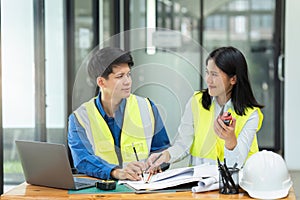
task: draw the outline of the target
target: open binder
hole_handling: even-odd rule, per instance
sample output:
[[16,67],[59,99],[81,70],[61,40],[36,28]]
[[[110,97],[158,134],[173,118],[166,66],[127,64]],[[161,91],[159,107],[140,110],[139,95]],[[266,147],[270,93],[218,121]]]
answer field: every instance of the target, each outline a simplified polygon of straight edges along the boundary
[[[151,192],[163,190],[168,189],[178,191],[182,191],[191,190],[191,186],[197,185],[198,182],[204,178],[206,178],[218,175],[218,170],[217,165],[208,165],[204,164],[206,165],[201,165],[192,167],[188,167],[172,169],[153,175],[153,176],[147,184],[144,180],[138,181],[119,181],[118,184],[123,184],[137,191],[137,193]],[[146,179],[148,178],[144,177]]]

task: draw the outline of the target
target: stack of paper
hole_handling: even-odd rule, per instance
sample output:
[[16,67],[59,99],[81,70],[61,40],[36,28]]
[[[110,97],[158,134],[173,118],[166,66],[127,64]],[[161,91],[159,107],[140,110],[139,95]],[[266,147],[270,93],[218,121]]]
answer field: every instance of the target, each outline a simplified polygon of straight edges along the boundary
[[[197,182],[203,179],[204,178],[216,176],[218,175],[218,169],[216,165],[201,165],[199,166],[189,167],[173,169],[168,170],[164,172],[153,175],[149,183],[145,183],[145,181],[144,180],[140,181],[120,181],[117,183],[122,184],[126,184],[132,188],[136,190],[156,190],[168,188],[184,184],[193,182]],[[147,179],[147,177],[144,178]]]

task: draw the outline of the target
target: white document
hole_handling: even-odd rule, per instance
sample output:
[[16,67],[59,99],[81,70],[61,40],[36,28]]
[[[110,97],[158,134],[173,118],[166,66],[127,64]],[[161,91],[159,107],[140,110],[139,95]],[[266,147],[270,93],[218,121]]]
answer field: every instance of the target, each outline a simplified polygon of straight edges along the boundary
[[[218,175],[218,169],[216,165],[200,165],[200,166],[180,168],[175,169],[167,170],[164,172],[153,175],[149,183],[145,183],[145,181],[144,180],[138,181],[119,181],[118,184],[126,184],[135,189],[136,190],[154,190],[163,189],[180,185],[188,183],[195,182],[202,180],[204,178],[210,177]],[[144,178],[147,179],[147,177]]]
[[[186,177],[192,177],[194,173],[194,168],[192,167],[186,167],[184,168],[179,168],[165,171],[161,173],[158,173],[152,176],[149,182],[154,183],[152,182],[161,181],[165,179],[171,180],[169,179],[173,178],[171,179],[174,180],[180,179]],[[145,178],[147,178],[146,176]]]
[[198,183],[198,186],[192,187],[192,192],[194,192],[195,193],[208,191],[215,190],[219,189],[219,175],[215,175],[217,176],[214,176],[200,180]]
[[217,175],[218,176],[213,176],[202,180],[200,181],[199,181],[198,185],[203,187],[207,187],[215,183],[218,183],[219,181],[219,176]]
[[207,191],[218,190],[219,188],[219,183],[215,183],[213,184],[212,184],[208,186],[205,187],[201,186],[197,185],[199,186],[192,187],[192,192],[195,193],[205,192]]

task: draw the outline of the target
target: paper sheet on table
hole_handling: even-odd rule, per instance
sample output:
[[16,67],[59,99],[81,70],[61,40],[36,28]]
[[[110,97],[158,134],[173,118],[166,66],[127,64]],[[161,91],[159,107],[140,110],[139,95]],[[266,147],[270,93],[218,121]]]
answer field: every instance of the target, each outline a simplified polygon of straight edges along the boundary
[[185,176],[189,177],[193,176],[194,170],[194,168],[192,167],[186,167],[184,168],[179,168],[171,170],[168,170],[164,172],[160,173],[158,173],[152,176],[150,181],[153,182],[159,181],[170,178],[174,177],[174,179],[183,178]]
[[208,177],[210,178],[203,179],[198,182],[198,186],[192,187],[192,192],[196,193],[199,192],[203,192],[208,191],[215,190],[219,189],[219,177],[217,174],[216,176]]
[[218,175],[218,169],[216,165],[200,165],[200,166],[181,168],[174,169],[168,170],[164,172],[153,175],[153,177],[149,183],[145,183],[144,181],[119,181],[119,184],[126,184],[133,188],[137,190],[155,190],[167,188],[176,186],[181,185],[187,183],[195,182],[199,181],[203,179],[203,177],[209,177]]

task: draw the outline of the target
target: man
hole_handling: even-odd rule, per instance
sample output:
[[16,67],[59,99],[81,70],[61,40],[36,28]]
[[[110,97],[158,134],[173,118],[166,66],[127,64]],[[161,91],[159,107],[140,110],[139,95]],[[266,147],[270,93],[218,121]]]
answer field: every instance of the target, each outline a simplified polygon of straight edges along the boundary
[[[131,94],[131,87],[132,83],[131,74],[131,68],[133,64],[132,56],[127,52],[117,48],[106,47],[97,51],[92,57],[88,65],[88,71],[89,75],[96,83],[99,88],[98,95],[82,105],[69,116],[68,143],[72,154],[74,165],[78,172],[103,179],[118,179],[141,180],[140,175],[146,167],[145,161],[151,152],[161,151],[170,146],[169,139],[157,108],[151,100]],[[137,151],[136,155],[134,149]]]

